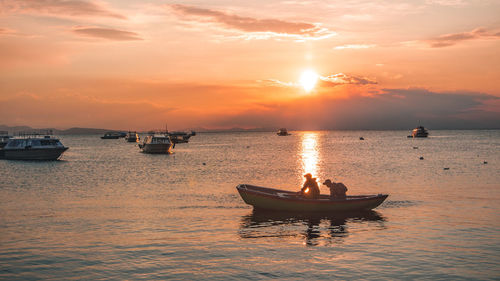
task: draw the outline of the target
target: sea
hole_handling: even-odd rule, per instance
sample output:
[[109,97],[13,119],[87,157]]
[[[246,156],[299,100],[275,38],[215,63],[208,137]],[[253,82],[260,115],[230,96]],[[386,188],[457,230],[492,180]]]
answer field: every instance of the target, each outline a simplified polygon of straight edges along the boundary
[[[102,140],[99,135],[71,135],[59,136],[63,144],[69,147],[60,160],[43,162],[0,160],[0,280],[351,280],[500,280],[500,130],[431,130],[429,138],[407,138],[409,131],[292,131],[290,136],[278,136],[272,132],[199,133],[184,144],[177,144],[171,155],[151,155],[141,153],[136,143],[128,143],[124,139]],[[305,173],[311,173],[321,183],[326,179],[346,184],[349,195],[370,194],[390,194],[385,202],[372,211],[353,213],[308,214],[259,211],[244,203],[236,189],[237,184],[248,184],[297,191],[301,188]],[[322,184],[321,194],[330,191]]]

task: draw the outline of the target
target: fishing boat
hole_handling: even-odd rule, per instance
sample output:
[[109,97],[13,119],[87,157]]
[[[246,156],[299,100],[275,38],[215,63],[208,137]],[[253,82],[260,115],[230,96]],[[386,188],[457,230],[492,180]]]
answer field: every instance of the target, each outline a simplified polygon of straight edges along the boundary
[[134,131],[135,132],[130,131],[126,134],[125,139],[128,142],[138,142],[140,139],[139,135]]
[[418,127],[412,130],[412,134],[407,137],[409,138],[421,138],[428,137],[429,134],[427,129],[422,126],[418,126]]
[[139,144],[139,148],[140,148],[142,152],[146,153],[155,154],[167,154],[171,153],[171,151],[173,144],[170,139],[168,135],[160,133],[154,133],[149,135],[144,139],[143,143]]
[[63,145],[60,140],[49,135],[43,135],[33,134],[31,135],[25,135],[18,137],[11,138],[3,149],[4,158],[8,160],[57,160],[68,148]]
[[280,128],[277,133],[278,136],[286,136],[291,135],[290,132],[289,134],[286,128]]
[[251,205],[256,209],[283,211],[314,212],[346,212],[368,210],[374,209],[382,203],[388,196],[383,194],[373,195],[364,195],[348,196],[344,199],[331,199],[329,195],[321,195],[316,199],[308,199],[301,196],[295,192],[244,184],[239,184],[236,188],[242,198],[247,204]]

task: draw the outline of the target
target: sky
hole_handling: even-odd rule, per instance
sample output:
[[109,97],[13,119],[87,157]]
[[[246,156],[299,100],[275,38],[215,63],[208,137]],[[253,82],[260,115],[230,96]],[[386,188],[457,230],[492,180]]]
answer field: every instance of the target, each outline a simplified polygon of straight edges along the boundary
[[133,130],[163,129],[167,123],[169,129],[288,128],[294,130],[343,129],[411,129],[419,124],[434,129],[500,128],[500,0],[452,0],[390,1],[386,0],[298,1],[294,0],[216,1],[94,0],[0,0],[0,124],[11,126],[52,127],[59,128],[82,127]]

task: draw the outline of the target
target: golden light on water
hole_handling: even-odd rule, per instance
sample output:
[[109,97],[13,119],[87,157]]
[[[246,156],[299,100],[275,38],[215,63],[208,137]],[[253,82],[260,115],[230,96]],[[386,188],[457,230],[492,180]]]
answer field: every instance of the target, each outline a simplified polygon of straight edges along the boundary
[[318,173],[319,151],[318,142],[319,134],[315,132],[305,132],[301,137],[302,148],[301,153],[302,171],[302,175],[307,173],[311,173],[313,177],[317,177]]

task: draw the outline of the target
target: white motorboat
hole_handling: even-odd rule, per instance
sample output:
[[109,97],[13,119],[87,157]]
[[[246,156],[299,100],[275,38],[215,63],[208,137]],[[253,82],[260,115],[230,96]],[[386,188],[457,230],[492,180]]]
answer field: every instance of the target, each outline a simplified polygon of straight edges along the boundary
[[407,137],[409,138],[419,138],[428,137],[429,134],[427,129],[422,126],[418,126],[418,127],[412,130],[412,134]]
[[146,153],[155,154],[170,154],[173,146],[173,144],[169,136],[165,134],[159,133],[154,133],[156,134],[151,134],[145,137],[143,141],[139,146],[142,152]]
[[60,140],[49,135],[42,135],[35,134],[31,135],[27,135],[11,138],[3,149],[4,158],[8,160],[57,160],[68,148],[63,145]]

